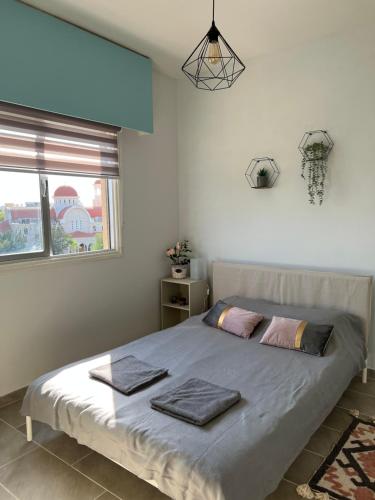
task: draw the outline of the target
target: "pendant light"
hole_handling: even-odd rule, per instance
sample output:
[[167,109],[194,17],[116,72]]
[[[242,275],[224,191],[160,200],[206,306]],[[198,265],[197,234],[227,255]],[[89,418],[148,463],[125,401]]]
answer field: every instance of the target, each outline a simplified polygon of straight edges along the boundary
[[208,32],[203,38],[182,66],[182,70],[197,88],[211,91],[230,88],[244,70],[245,66],[220,33],[215,24],[215,0],[213,0],[213,13],[212,24]]

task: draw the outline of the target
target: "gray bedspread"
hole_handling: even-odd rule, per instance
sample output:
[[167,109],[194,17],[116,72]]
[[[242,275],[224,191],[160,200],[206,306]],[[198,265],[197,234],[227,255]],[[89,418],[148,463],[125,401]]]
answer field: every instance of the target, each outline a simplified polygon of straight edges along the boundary
[[191,378],[184,383],[166,392],[151,399],[150,403],[152,408],[174,417],[196,425],[203,426],[241,400],[241,394],[237,391],[229,389],[195,378]]
[[[231,303],[263,313],[268,319],[273,315],[293,317],[335,326],[325,357],[319,358],[302,353],[259,344],[259,340],[267,325],[267,320],[261,323],[252,338],[246,340],[208,326],[201,322],[203,315],[192,318],[173,328],[150,335],[108,352],[67,366],[42,376],[31,384],[24,399],[22,413],[64,431],[79,441],[120,464],[143,479],[155,482],[164,493],[177,500],[261,500],[274,490],[284,473],[334,406],[352,379],[364,365],[364,343],[358,318],[336,312],[273,305],[262,301],[232,299]],[[150,406],[151,398],[184,382],[193,376],[242,392],[242,401],[204,427],[197,427],[152,410]],[[169,370],[170,376],[156,384],[128,397],[90,378],[89,369],[113,361],[129,354]]]
[[124,394],[129,395],[154,383],[167,376],[169,370],[156,367],[138,359],[134,356],[128,355],[114,362],[109,363],[91,369],[89,373],[92,377],[110,385]]

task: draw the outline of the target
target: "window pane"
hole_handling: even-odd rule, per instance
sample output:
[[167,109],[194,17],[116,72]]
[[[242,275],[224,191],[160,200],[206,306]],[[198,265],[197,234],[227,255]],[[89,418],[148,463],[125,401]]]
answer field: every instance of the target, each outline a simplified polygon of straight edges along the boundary
[[51,175],[48,177],[49,183],[50,213],[51,225],[51,237],[52,253],[56,255],[81,253],[106,250],[110,250],[109,233],[108,193],[106,180],[84,177]]
[[41,214],[40,193],[39,174],[16,173],[0,171],[0,257],[19,254],[41,252],[44,250],[42,219]]

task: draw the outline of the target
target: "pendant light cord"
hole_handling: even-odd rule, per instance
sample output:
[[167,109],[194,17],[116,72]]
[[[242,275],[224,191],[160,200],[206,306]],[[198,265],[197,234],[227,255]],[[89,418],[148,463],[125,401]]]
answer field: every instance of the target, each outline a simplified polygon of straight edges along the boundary
[[215,19],[215,0],[213,0],[213,15],[212,13],[213,17],[213,22]]

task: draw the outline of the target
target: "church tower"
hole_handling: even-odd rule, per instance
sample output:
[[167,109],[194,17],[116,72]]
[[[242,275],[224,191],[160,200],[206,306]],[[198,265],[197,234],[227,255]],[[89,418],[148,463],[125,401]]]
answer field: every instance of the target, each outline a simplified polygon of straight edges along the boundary
[[101,180],[97,179],[94,184],[94,192],[93,207],[101,207],[102,203],[101,188]]

